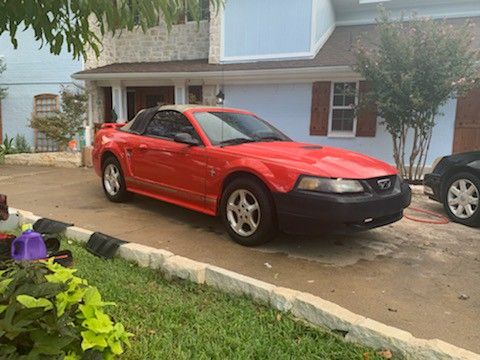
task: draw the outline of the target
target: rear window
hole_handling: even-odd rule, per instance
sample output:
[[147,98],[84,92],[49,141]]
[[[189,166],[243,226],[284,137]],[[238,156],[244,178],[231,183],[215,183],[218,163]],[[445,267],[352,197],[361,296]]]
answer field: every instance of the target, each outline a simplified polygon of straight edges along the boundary
[[121,128],[121,130],[130,132],[138,134],[142,134],[146,129],[150,120],[158,110],[158,107],[151,107],[153,108],[144,109],[138,112],[137,114],[128,124]]

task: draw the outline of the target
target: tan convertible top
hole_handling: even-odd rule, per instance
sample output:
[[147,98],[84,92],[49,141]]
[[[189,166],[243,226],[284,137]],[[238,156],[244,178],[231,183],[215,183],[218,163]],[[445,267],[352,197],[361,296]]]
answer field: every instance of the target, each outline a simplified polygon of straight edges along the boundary
[[[140,118],[152,116],[158,111],[170,110],[171,111],[177,111],[182,113],[191,109],[200,108],[212,111],[219,110],[226,110],[224,109],[232,110],[236,110],[234,109],[217,106],[199,105],[189,104],[184,104],[180,105],[165,105],[143,109],[139,111],[133,119],[129,121],[126,125],[121,128],[127,131],[131,129],[132,125],[137,121],[137,118]],[[141,122],[143,122],[147,119],[140,119]]]
[[158,110],[172,110],[182,112],[182,113],[189,110],[197,108],[202,108],[215,110],[234,109],[218,106],[200,105],[192,104],[184,104],[180,105],[163,105],[159,107],[158,106]]

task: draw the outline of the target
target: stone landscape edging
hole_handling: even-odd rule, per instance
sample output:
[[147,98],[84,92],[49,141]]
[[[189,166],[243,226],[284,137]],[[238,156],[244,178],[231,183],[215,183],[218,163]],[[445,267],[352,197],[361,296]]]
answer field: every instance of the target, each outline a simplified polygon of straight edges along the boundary
[[[395,356],[407,359],[424,360],[438,359],[443,360],[480,360],[480,355],[437,339],[428,340],[417,338],[408,332],[384,324],[363,316],[354,313],[334,303],[308,293],[281,287],[246,276],[232,271],[177,255],[169,251],[150,247],[134,243],[125,243],[119,247],[116,256],[135,263],[142,267],[147,267],[161,271],[169,278],[178,278],[210,286],[225,292],[251,297],[255,301],[266,304],[282,312],[291,312],[295,317],[308,323],[342,333],[347,341],[379,349],[390,349]],[[10,226],[19,225],[23,223],[33,223],[41,218],[28,211],[10,209],[14,219],[10,221]],[[86,243],[94,231],[72,226],[67,228],[63,235],[81,243]]]
[[44,153],[27,153],[11,154],[5,155],[4,163],[8,165],[42,166],[66,168],[75,168],[83,166],[81,153],[61,152],[46,152]]

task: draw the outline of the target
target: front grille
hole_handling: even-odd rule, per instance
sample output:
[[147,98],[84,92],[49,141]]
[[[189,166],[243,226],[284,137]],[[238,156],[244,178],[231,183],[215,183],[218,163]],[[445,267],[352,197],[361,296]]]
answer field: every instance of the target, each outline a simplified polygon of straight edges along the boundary
[[[379,177],[365,180],[371,188],[372,188],[375,193],[382,194],[388,194],[392,192],[396,188],[398,179],[396,175],[392,175],[392,176]],[[387,188],[383,188],[379,183],[379,182],[388,181],[389,180],[391,185]]]

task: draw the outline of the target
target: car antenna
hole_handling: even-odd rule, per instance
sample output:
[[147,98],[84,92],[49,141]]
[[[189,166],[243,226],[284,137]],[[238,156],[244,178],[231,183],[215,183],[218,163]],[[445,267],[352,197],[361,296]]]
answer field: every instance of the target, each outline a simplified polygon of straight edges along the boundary
[[[217,97],[216,95],[217,100],[217,104],[219,103],[221,106],[223,110],[225,101],[224,86],[224,66],[222,63],[221,68],[221,85],[218,92]],[[222,119],[221,126],[221,142],[225,141],[224,140],[224,122]]]

